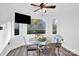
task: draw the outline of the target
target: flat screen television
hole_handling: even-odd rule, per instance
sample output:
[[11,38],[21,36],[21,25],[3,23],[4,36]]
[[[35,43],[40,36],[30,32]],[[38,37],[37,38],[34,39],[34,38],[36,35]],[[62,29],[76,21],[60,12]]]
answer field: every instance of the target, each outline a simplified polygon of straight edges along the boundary
[[31,24],[31,16],[22,14],[15,12],[15,23],[22,23],[27,24]]

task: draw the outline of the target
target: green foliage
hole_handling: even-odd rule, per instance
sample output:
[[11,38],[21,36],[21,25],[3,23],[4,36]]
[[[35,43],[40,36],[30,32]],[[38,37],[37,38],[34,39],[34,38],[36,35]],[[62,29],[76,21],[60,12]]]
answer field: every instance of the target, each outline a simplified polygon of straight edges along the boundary
[[38,41],[43,42],[44,42],[48,39],[45,37],[41,38],[38,38]]

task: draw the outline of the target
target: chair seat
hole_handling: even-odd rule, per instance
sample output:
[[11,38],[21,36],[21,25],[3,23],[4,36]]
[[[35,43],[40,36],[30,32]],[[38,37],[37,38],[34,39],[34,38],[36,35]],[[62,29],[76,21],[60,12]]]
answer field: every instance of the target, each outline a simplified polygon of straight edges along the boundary
[[27,51],[32,51],[37,50],[37,45],[28,45],[27,47]]

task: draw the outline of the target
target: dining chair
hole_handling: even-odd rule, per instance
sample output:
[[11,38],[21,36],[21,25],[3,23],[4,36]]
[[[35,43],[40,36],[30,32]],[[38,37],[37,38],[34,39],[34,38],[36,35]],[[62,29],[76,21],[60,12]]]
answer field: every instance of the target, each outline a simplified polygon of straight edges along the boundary
[[52,43],[48,43],[50,44],[47,44],[41,47],[40,50],[40,54],[43,54],[45,56],[56,56],[55,50],[56,48],[56,44]]
[[56,48],[56,44],[52,43],[48,43],[50,44],[47,44],[48,50],[48,55],[51,56],[56,56],[55,50]]

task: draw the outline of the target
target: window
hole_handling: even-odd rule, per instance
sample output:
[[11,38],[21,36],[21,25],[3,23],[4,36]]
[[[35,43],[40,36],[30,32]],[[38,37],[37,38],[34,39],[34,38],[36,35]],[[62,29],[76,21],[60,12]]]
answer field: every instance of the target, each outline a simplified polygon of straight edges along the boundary
[[14,27],[15,32],[14,30],[15,33],[13,34],[18,35],[19,35],[19,23],[15,23],[15,29]]
[[55,34],[57,34],[57,26],[56,19],[53,19],[53,23],[52,27],[53,29],[52,33]]
[[31,24],[28,24],[27,27],[27,34],[45,34],[45,29],[46,25],[44,21],[39,19],[32,19],[31,22]]

